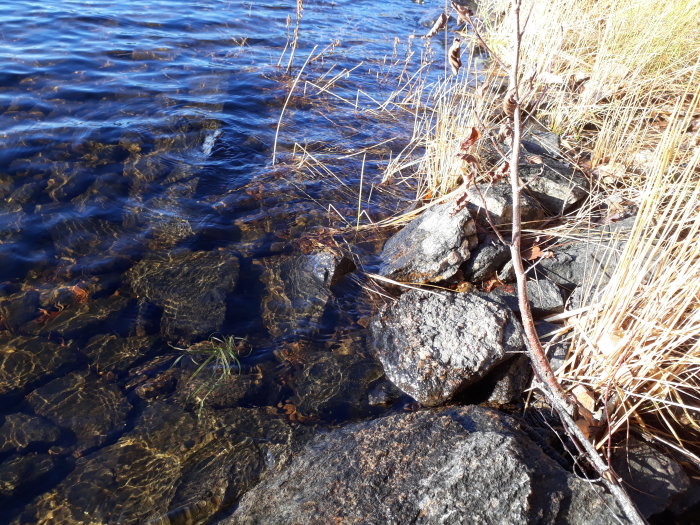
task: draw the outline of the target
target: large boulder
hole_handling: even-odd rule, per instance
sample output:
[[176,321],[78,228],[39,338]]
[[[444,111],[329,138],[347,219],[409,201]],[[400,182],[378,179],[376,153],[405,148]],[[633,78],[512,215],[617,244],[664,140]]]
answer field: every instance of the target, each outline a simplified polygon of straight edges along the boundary
[[435,282],[450,278],[456,273],[462,263],[470,258],[470,250],[477,244],[475,223],[468,208],[452,200],[429,209],[389,239],[385,244],[380,256],[381,262],[378,274],[392,279],[417,283]]
[[477,292],[464,294],[430,292],[411,290],[401,296],[398,301],[383,308],[371,322],[370,327],[372,344],[375,354],[382,364],[387,377],[398,387],[424,405],[435,406],[446,402],[464,388],[478,381],[497,365],[517,353],[525,350],[523,332],[519,322],[507,305],[498,298]]
[[496,411],[476,406],[400,414],[347,426],[314,438],[287,466],[270,471],[264,480],[243,496],[235,512],[221,522],[231,524],[349,523],[382,524],[386,523],[463,524],[482,523],[486,524],[569,523],[579,525],[616,523],[620,515],[614,502],[598,485],[572,475],[547,456],[518,426],[514,420]]

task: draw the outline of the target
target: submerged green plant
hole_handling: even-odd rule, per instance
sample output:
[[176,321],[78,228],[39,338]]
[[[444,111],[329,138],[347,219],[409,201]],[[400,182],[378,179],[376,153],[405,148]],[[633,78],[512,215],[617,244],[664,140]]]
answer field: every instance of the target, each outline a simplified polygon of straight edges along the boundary
[[207,397],[219,387],[221,383],[232,376],[234,372],[239,373],[241,368],[240,357],[248,342],[245,338],[239,338],[231,335],[220,337],[212,336],[209,340],[198,343],[188,348],[174,348],[183,352],[174,362],[173,367],[187,357],[197,366],[190,377],[190,381],[202,375],[207,369],[216,370],[193,391],[189,394],[188,398],[195,398],[199,404],[198,415],[202,410]]

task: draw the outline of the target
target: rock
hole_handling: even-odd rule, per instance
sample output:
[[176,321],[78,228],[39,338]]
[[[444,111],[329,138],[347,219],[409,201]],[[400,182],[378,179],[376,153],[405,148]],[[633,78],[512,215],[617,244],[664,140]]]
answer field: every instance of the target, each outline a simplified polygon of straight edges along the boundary
[[385,406],[390,405],[402,396],[402,392],[395,387],[392,383],[385,379],[383,379],[368,392],[368,404],[371,406]]
[[26,399],[36,413],[45,417],[57,425],[73,432],[78,440],[77,449],[81,451],[100,445],[111,436],[124,429],[128,413],[132,408],[117,386],[86,373],[75,372],[54,380],[30,393]]
[[39,292],[35,290],[27,290],[14,295],[0,302],[0,315],[5,325],[12,333],[16,333],[21,326],[35,318],[38,312],[39,302]]
[[502,269],[497,274],[498,279],[504,282],[509,283],[515,282],[516,278],[514,266],[512,260],[507,260]]
[[60,345],[47,341],[43,341],[39,338],[18,336],[18,337],[0,339],[1,350],[0,355],[0,396],[14,391],[22,391],[35,382],[48,376],[59,373],[74,366],[77,362],[77,355],[72,345]]
[[613,500],[598,486],[570,474],[545,455],[535,443],[517,428],[515,421],[495,411],[476,406],[400,414],[346,426],[315,438],[284,468],[277,468],[243,496],[236,510],[221,523],[233,524],[344,523],[456,523],[521,524],[532,523],[611,524],[621,517]]
[[142,260],[127,272],[127,279],[134,293],[147,299],[162,308],[161,331],[166,337],[189,340],[197,336],[208,336],[220,330],[226,315],[226,298],[235,288],[239,275],[239,266],[238,259],[223,251],[195,252],[184,250]]
[[51,318],[39,328],[38,333],[44,336],[56,336],[66,339],[85,337],[86,333],[93,333],[97,331],[109,331],[113,324],[128,307],[130,302],[128,298],[116,294],[111,296],[94,300],[81,304],[73,305],[58,312],[58,314]]
[[682,502],[690,486],[690,480],[678,463],[669,457],[645,443],[635,439],[630,439],[625,448],[614,455],[612,465],[616,473],[624,480],[628,493],[642,514],[646,517],[662,512],[672,505]]
[[0,464],[0,502],[5,498],[12,498],[20,491],[38,482],[55,468],[55,462],[51,455],[32,452],[26,455],[13,455]]
[[12,450],[21,451],[31,445],[35,445],[40,443],[47,444],[57,441],[61,435],[60,429],[48,421],[42,418],[21,413],[15,413],[6,415],[3,423],[0,427],[0,454]]
[[522,328],[510,309],[499,299],[482,293],[450,294],[409,290],[396,302],[381,309],[370,325],[371,339],[375,354],[382,364],[388,379],[423,405],[434,406],[448,401],[462,389],[478,381],[494,367],[515,353],[525,351]]
[[475,224],[468,207],[460,208],[455,201],[449,201],[429,209],[389,239],[385,244],[380,256],[382,262],[378,271],[380,275],[396,280],[418,283],[435,282],[447,279],[454,275],[462,263],[470,258],[470,249],[475,247],[477,242]]
[[494,403],[498,405],[504,405],[516,402],[522,398],[523,393],[528,386],[532,377],[532,369],[529,359],[527,355],[519,355],[500,365],[494,369],[484,381],[490,390],[487,402]]
[[308,254],[275,256],[264,259],[262,263],[263,267],[261,278],[265,286],[266,294],[262,301],[262,314],[264,325],[273,337],[295,336],[313,333],[318,330],[320,321],[332,294],[331,287],[345,275],[354,269],[354,264],[346,257],[330,251],[321,251]]
[[[476,221],[484,228],[490,228],[484,207],[487,209],[494,225],[510,225],[512,221],[512,192],[509,182],[500,182],[495,184],[478,184],[478,189],[473,184],[468,188],[466,196],[468,207]],[[545,216],[544,211],[534,199],[523,193],[521,197],[521,216],[524,223],[541,221]]]
[[112,371],[117,372],[124,372],[135,363],[151,355],[156,341],[156,337],[133,337],[123,338],[113,334],[99,334],[92,337],[81,350],[90,360],[93,367],[100,372]]
[[485,240],[471,253],[471,257],[461,266],[465,277],[468,281],[475,282],[480,282],[485,280],[501,268],[504,263],[510,259],[510,249],[504,245],[495,237],[490,237]]
[[609,280],[619,260],[619,256],[626,242],[628,229],[634,224],[635,217],[631,217],[620,222],[600,227],[592,232],[588,240],[575,242],[552,249],[553,257],[543,258],[539,261],[537,271],[555,283],[569,290],[581,285],[595,283],[605,285]]
[[589,184],[587,179],[580,173],[564,164],[545,157],[542,164],[520,164],[520,176],[526,185],[526,191],[537,200],[551,213],[559,215],[564,213],[589,196]]
[[560,326],[544,321],[538,321],[535,326],[537,333],[547,356],[550,362],[550,365],[554,371],[560,368],[565,363],[570,344],[568,334],[563,338],[556,337],[551,333],[560,328]]
[[532,312],[535,317],[541,317],[563,312],[564,310],[564,300],[559,287],[549,280],[545,278],[540,278],[536,280],[527,280],[526,286]]

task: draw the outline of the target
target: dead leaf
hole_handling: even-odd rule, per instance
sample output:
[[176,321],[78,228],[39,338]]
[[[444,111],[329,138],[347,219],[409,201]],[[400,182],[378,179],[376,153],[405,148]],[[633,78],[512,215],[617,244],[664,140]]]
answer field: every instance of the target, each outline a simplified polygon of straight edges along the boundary
[[87,291],[81,288],[77,285],[74,285],[69,288],[70,292],[74,295],[76,302],[80,303],[84,303],[88,301],[89,296]]
[[540,155],[532,154],[528,154],[526,155],[525,156],[525,161],[529,164],[542,164],[544,163],[543,159]]
[[470,148],[478,141],[481,136],[481,132],[475,127],[470,127],[468,132],[468,136],[460,145],[460,149],[465,152],[469,151]]
[[469,19],[470,13],[469,9],[459,4],[457,4],[454,0],[450,3],[457,13],[458,17],[458,20],[465,23],[469,23]]
[[448,58],[453,74],[457,75],[462,65],[461,56],[461,41],[459,38],[455,38],[448,52]]
[[509,119],[513,118],[515,110],[517,106],[516,93],[515,89],[511,88],[507,92],[504,98],[502,107],[506,115]]
[[546,258],[550,258],[554,257],[554,253],[549,250],[543,250],[536,244],[528,248],[527,248],[521,252],[523,258],[529,261]]
[[488,173],[488,175],[493,183],[499,182],[501,180],[506,177],[510,175],[510,166],[508,162],[504,162],[493,170]]
[[423,38],[431,38],[441,31],[446,28],[448,20],[447,14],[443,12],[440,16],[435,22],[431,29]]

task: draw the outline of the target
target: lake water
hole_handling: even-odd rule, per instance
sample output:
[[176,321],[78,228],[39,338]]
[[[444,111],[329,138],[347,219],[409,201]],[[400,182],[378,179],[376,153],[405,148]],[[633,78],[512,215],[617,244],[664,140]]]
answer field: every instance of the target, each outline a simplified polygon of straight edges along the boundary
[[[411,136],[410,106],[380,105],[413,76],[425,51],[422,21],[443,4],[390,0],[305,1],[293,57],[296,6],[293,2],[8,0],[0,9],[0,523],[207,523],[226,513],[267,467],[281,460],[323,426],[406,408],[408,401],[390,389],[365,347],[363,323],[373,308],[357,276],[317,277],[329,267],[319,252],[347,252],[345,231],[356,225],[360,177],[363,183],[362,222],[379,219],[405,206],[400,196],[374,189],[383,167]],[[239,362],[225,378],[215,359],[199,366],[226,344],[234,346]],[[355,238],[354,251],[371,267],[375,241]]]

